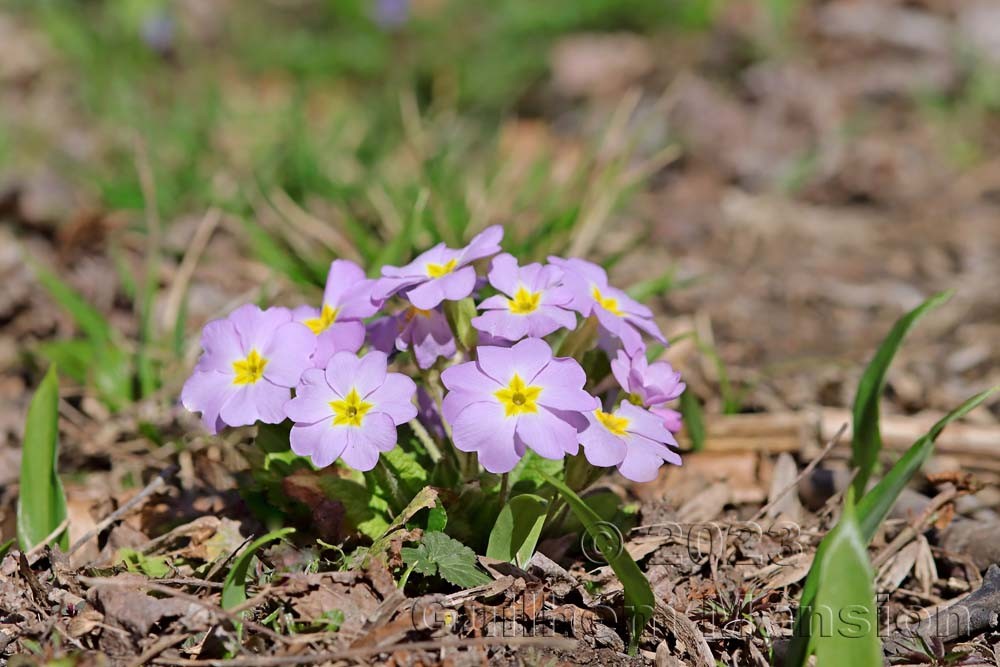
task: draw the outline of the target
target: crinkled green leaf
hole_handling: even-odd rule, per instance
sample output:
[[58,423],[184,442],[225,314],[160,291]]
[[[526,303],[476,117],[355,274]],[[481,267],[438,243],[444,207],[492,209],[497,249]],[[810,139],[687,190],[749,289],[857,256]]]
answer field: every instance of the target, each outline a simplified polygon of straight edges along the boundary
[[860,380],[853,405],[852,463],[857,470],[853,484],[857,497],[862,497],[876,465],[882,446],[879,423],[880,419],[879,403],[885,387],[888,369],[903,340],[916,321],[929,311],[947,301],[953,293],[949,291],[933,296],[898,320],[879,347]]
[[523,494],[514,497],[503,507],[490,534],[486,555],[491,558],[512,562],[522,567],[531,557],[541,534],[548,508],[548,501],[540,496],[529,494]]
[[[67,515],[66,501],[62,484],[57,472],[58,456],[58,375],[55,367],[51,365],[30,403],[25,427],[20,474],[20,491],[17,506],[17,535],[21,549],[26,551],[45,540],[63,521]],[[68,531],[64,531],[56,541],[64,550],[68,548]]]
[[404,562],[417,572],[426,576],[438,575],[453,584],[462,588],[470,588],[491,582],[492,578],[479,568],[477,559],[473,550],[445,534],[440,532],[426,532],[417,547],[404,547],[401,552]]

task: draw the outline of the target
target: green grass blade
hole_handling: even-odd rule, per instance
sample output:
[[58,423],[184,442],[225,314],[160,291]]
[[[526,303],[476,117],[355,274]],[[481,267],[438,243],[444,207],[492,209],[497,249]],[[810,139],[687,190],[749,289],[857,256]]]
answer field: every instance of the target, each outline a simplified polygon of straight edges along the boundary
[[486,555],[491,558],[514,563],[522,567],[531,558],[541,534],[548,507],[547,501],[542,497],[531,494],[523,494],[514,497],[503,507],[490,534]]
[[682,393],[680,399],[680,410],[687,434],[691,442],[692,451],[700,451],[704,449],[706,437],[706,429],[704,423],[702,408],[697,398],[689,388]]
[[924,314],[948,300],[953,292],[947,291],[933,296],[898,320],[881,344],[865,371],[859,383],[853,408],[852,465],[858,469],[853,485],[857,497],[862,497],[876,465],[882,446],[879,422],[880,418],[879,403],[885,387],[887,371],[896,353],[910,329]]
[[88,338],[96,344],[106,342],[111,339],[111,327],[106,318],[83,298],[79,293],[53,273],[33,263],[33,269],[38,280],[54,300],[71,315],[76,323]]
[[922,437],[916,441],[879,482],[858,502],[858,515],[862,533],[868,542],[872,539],[879,526],[888,514],[899,495],[930,455],[933,450],[936,439],[949,423],[964,416],[980,405],[1000,389],[999,385],[973,396],[940,420]]
[[[933,451],[934,442],[949,423],[967,414],[1000,390],[1000,385],[973,396],[934,425],[926,435],[917,440],[871,491],[857,504],[857,521],[863,542],[867,544],[874,536],[879,526],[888,514],[899,495]],[[801,665],[811,652],[809,625],[811,621],[808,610],[812,608],[815,601],[821,577],[820,569],[817,564],[823,562],[828,544],[825,539],[819,546],[811,568],[803,585],[792,645],[786,664],[791,665]]]
[[854,505],[853,490],[848,490],[844,511],[837,526],[825,539],[829,544],[819,565],[819,585],[812,613],[812,620],[817,664],[827,667],[855,667],[861,665],[880,665],[882,660],[873,582],[874,576]]
[[[21,549],[26,551],[42,541],[63,522],[67,515],[65,495],[57,471],[58,449],[58,375],[54,364],[50,368],[31,401],[26,422],[22,455],[19,498],[17,508],[17,534]],[[68,548],[68,532],[64,531],[57,543],[64,549]]]
[[258,550],[269,543],[295,532],[295,528],[283,528],[266,534],[252,542],[237,558],[225,579],[221,597],[221,604],[224,609],[231,609],[246,601],[247,576],[252,559]]
[[637,564],[627,551],[618,536],[609,535],[601,518],[574,492],[562,482],[542,473],[544,480],[559,491],[575,515],[582,523],[623,585],[626,611],[629,615],[629,655],[636,655],[642,631],[652,616],[655,608],[655,598],[649,583]]

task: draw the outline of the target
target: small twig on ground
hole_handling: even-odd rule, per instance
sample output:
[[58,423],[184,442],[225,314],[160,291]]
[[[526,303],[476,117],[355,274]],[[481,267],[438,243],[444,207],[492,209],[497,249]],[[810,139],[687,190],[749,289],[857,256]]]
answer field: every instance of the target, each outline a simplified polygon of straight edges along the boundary
[[848,428],[847,422],[845,422],[831,439],[827,443],[822,451],[800,472],[795,481],[783,490],[773,499],[756,513],[751,520],[754,522],[767,515],[768,511],[778,503],[794,489],[796,489],[804,478],[809,475],[826,456],[838,443]]
[[146,650],[137,658],[128,664],[128,667],[141,667],[147,664],[166,650],[184,641],[189,636],[184,634],[176,634],[162,637]]
[[164,303],[161,320],[163,331],[175,325],[188,286],[200,259],[222,217],[221,211],[213,207],[207,211],[197,227],[179,267]]
[[40,542],[30,549],[25,555],[29,565],[33,565],[40,556],[45,547],[55,540],[59,538],[62,533],[68,528],[69,522],[68,516],[49,534]]
[[287,665],[300,665],[344,661],[360,661],[373,655],[391,654],[397,651],[430,651],[451,648],[472,648],[495,645],[514,646],[543,646],[552,648],[571,649],[577,647],[578,641],[573,639],[553,637],[501,637],[482,637],[452,640],[427,641],[349,649],[344,651],[282,656],[264,656],[240,658],[229,660],[188,660],[173,658],[153,661],[159,664],[167,664],[179,667],[280,667]]
[[918,535],[923,532],[928,524],[940,509],[958,497],[959,491],[954,485],[948,484],[940,493],[935,496],[917,519],[911,524],[906,525],[894,539],[880,552],[872,559],[872,565],[876,570],[886,563],[895,554]]
[[165,485],[166,479],[175,472],[176,466],[163,471],[155,478],[140,492],[115,511],[109,515],[74,543],[67,554],[72,555],[93,538],[98,535],[109,526],[143,503],[151,495]]

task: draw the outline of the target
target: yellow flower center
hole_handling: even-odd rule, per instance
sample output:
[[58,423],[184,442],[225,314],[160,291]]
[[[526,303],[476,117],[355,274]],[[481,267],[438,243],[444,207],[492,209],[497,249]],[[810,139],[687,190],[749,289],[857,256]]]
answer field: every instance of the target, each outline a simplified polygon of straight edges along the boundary
[[521,315],[527,315],[537,310],[540,304],[541,292],[531,292],[522,286],[520,286],[515,294],[513,299],[508,300],[509,309],[512,314]]
[[373,404],[364,401],[358,393],[356,388],[352,388],[345,398],[338,400],[330,401],[330,405],[334,413],[333,425],[336,426],[346,425],[356,427],[360,427],[363,419],[367,412],[371,410]]
[[592,291],[592,296],[597,303],[606,310],[619,317],[623,316],[623,312],[619,310],[617,299],[606,297],[603,296],[598,288],[594,287]]
[[439,278],[449,274],[456,268],[457,260],[453,258],[444,264],[428,263],[425,268],[429,277],[434,278]]
[[505,416],[509,417],[524,414],[537,413],[537,400],[542,392],[542,387],[536,386],[527,386],[519,375],[515,373],[507,387],[496,391],[494,395],[498,398],[504,408]]
[[317,335],[323,332],[336,321],[338,310],[327,305],[324,305],[319,317],[307,319],[303,323],[308,327]]
[[610,413],[604,412],[599,409],[595,411],[595,415],[600,423],[609,431],[613,434],[620,437],[627,435],[626,430],[629,424],[629,419]]
[[233,382],[234,385],[240,385],[253,384],[257,382],[263,377],[263,372],[269,360],[260,356],[256,349],[252,349],[246,358],[232,363],[235,375]]
[[635,393],[629,393],[626,397],[627,400],[634,405],[641,407],[644,407],[644,402],[642,398],[639,394]]

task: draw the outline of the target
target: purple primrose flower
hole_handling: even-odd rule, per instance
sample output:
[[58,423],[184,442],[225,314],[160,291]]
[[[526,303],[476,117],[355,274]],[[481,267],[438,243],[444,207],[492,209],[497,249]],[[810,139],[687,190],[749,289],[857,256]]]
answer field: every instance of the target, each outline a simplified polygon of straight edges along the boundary
[[387,372],[387,357],[383,352],[373,351],[360,358],[350,352],[337,352],[331,357],[325,370],[312,368],[306,371],[296,389],[296,396],[285,404],[285,411],[294,424],[290,433],[291,448],[297,454],[310,457],[317,467],[327,467],[339,457],[354,470],[369,471],[375,466],[381,453],[391,451],[397,442],[396,427],[414,418],[418,412],[413,402],[416,386],[412,379],[402,374]]
[[203,422],[212,433],[218,433],[224,425],[235,426],[251,425],[256,422],[278,423],[286,419],[282,408],[290,395],[290,389],[298,383],[303,371],[311,365],[310,359],[316,343],[315,338],[306,326],[293,321],[291,312],[283,307],[263,310],[249,303],[239,308],[226,318],[210,322],[203,330],[201,343],[204,351],[193,373],[184,385],[180,401],[189,410],[202,413]]
[[542,339],[528,338],[510,348],[477,347],[477,361],[455,365],[442,372],[442,380],[448,390],[442,406],[445,419],[452,425],[453,440],[458,450],[478,453],[479,461],[487,471],[495,473],[510,472],[529,447],[544,458],[557,459],[579,451],[578,432],[587,425],[582,413],[592,411],[599,405],[598,400],[583,390],[586,379],[584,371],[574,359],[553,357],[551,347]]
[[685,390],[686,386],[681,380],[681,374],[675,371],[668,362],[662,361],[649,364],[642,352],[630,358],[623,350],[619,350],[616,358],[611,361],[611,368],[615,378],[626,393],[628,400],[634,404],[647,408],[653,413],[660,416],[668,430],[674,433],[679,432],[681,425],[680,413],[675,410],[665,407],[665,403],[678,399]]
[[624,292],[609,285],[606,271],[597,265],[578,258],[565,259],[557,257],[549,257],[549,261],[565,271],[564,282],[573,296],[570,307],[579,312],[585,317],[595,314],[603,331],[621,342],[626,352],[633,355],[643,348],[642,331],[664,344],[666,340],[654,321],[650,310],[630,297]]
[[340,351],[357,352],[364,343],[365,327],[362,320],[375,314],[379,306],[373,302],[371,296],[375,281],[368,279],[359,265],[347,260],[335,260],[331,264],[326,283],[321,309],[305,306],[293,310],[295,320],[304,323],[317,337],[317,344],[314,356],[314,366],[322,368],[334,353]]
[[533,263],[519,268],[516,260],[511,254],[502,254],[493,259],[489,277],[490,284],[502,293],[485,299],[478,307],[486,312],[470,321],[476,329],[493,337],[516,341],[526,336],[543,337],[561,328],[573,329],[576,325],[576,314],[567,308],[574,297],[562,284],[563,271],[555,266]]
[[402,267],[385,266],[382,270],[382,277],[376,282],[373,292],[373,299],[379,301],[401,292],[405,292],[406,298],[416,307],[423,310],[433,309],[446,300],[456,301],[465,298],[473,292],[476,282],[475,268],[469,265],[474,261],[493,255],[500,251],[499,243],[503,235],[502,226],[495,225],[486,229],[472,239],[468,245],[460,249],[448,248],[442,243],[423,253],[410,263]]
[[373,348],[388,353],[395,349],[402,351],[412,349],[418,365],[422,369],[430,368],[441,356],[447,359],[457,354],[456,342],[450,326],[441,308],[424,310],[411,306],[399,313],[376,320],[368,325],[369,343]]
[[657,477],[658,471],[664,462],[680,465],[681,459],[677,453],[669,449],[667,445],[678,446],[674,436],[663,424],[661,418],[644,409],[626,401],[612,414],[598,409],[586,415],[590,426],[579,435],[587,460],[593,465],[602,467],[617,466],[620,473],[628,479],[638,482],[652,481]]

